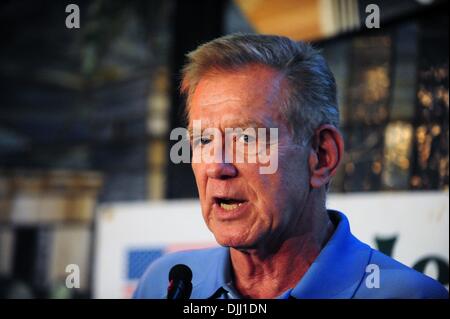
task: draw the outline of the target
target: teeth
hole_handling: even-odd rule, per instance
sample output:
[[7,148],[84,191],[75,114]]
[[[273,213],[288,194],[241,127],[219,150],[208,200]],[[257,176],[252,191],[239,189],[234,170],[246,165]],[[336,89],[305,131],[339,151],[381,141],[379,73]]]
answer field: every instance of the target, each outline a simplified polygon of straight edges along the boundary
[[242,205],[242,203],[232,204],[227,204],[222,202],[221,204],[220,202],[220,206],[224,209],[229,211],[232,210],[233,210]]

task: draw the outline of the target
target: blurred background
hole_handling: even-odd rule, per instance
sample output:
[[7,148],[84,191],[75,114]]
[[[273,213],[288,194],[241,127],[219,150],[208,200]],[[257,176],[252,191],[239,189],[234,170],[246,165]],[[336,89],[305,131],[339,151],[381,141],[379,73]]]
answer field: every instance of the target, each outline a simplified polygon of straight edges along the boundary
[[[366,1],[362,0],[165,0],[19,1],[5,0],[0,3],[0,31],[2,42],[0,55],[0,298],[78,298],[129,297],[142,271],[152,260],[171,249],[146,249],[143,243],[151,241],[151,232],[143,222],[136,222],[141,238],[122,253],[112,241],[132,235],[136,228],[123,222],[139,207],[155,228],[163,211],[174,210],[173,216],[181,216],[184,207],[198,215],[197,190],[189,164],[172,164],[169,158],[171,129],[183,126],[181,114],[185,104],[177,92],[185,54],[202,43],[223,35],[238,32],[287,35],[293,39],[310,41],[323,52],[337,80],[343,133],[346,141],[345,159],[332,185],[332,194],[337,202],[358,195],[375,196],[369,205],[382,207],[385,197],[399,194],[396,211],[409,206],[412,198],[423,198],[425,210],[435,204],[439,212],[435,233],[426,233],[425,237],[442,236],[433,244],[442,251],[408,264],[423,272],[428,261],[435,264],[434,278],[448,286],[448,205],[449,151],[448,2],[435,0]],[[80,10],[80,28],[66,29],[66,5],[76,3]],[[390,238],[374,239],[381,251],[395,255],[395,242],[404,230],[397,229]],[[66,287],[67,264],[77,264],[80,269],[80,289]],[[380,28],[368,28],[366,7],[373,2],[380,8]],[[102,225],[113,219],[118,223],[108,238]],[[123,261],[123,266],[102,280],[98,276],[117,266],[115,257]],[[155,239],[151,247],[167,247],[167,241]],[[200,244],[210,241],[206,234],[193,241]],[[416,229],[405,230],[417,235],[425,225],[419,223]],[[115,217],[117,206],[123,215]],[[418,247],[411,243],[405,250]]]

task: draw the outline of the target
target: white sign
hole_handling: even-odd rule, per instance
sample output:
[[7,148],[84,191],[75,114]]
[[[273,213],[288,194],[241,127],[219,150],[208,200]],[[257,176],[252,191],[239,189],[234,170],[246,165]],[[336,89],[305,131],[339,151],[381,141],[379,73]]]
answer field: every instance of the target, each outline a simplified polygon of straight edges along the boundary
[[[199,202],[195,200],[188,200],[107,205],[99,208],[97,218],[96,260],[94,275],[94,297],[99,298],[128,298],[132,295],[139,277],[151,261],[165,253],[173,251],[217,245],[214,238],[205,225],[201,214]],[[423,271],[428,275],[437,279],[439,275],[448,277],[449,253],[449,192],[414,192],[396,193],[370,193],[334,194],[329,197],[327,207],[341,211],[348,217],[353,234],[364,242],[407,265]]]

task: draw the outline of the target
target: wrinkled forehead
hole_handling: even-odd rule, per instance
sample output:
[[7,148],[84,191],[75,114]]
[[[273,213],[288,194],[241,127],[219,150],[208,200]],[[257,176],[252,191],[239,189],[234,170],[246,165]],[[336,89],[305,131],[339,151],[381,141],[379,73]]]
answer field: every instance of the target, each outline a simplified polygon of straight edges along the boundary
[[189,123],[188,127],[188,131],[191,135],[195,135],[196,130],[199,129],[202,131],[209,128],[217,128],[221,131],[225,133],[227,129],[235,129],[239,128],[245,130],[250,128],[255,130],[257,132],[261,128],[278,128],[279,124],[271,119],[270,117],[256,117],[250,118],[235,116],[225,116],[219,120],[216,120],[208,118],[199,120],[194,120]]
[[284,85],[283,77],[280,72],[270,68],[257,65],[259,66],[251,66],[235,71],[224,71],[205,74],[198,83],[190,99],[188,114],[189,125],[191,125],[193,120],[206,120],[219,117],[228,122],[237,121],[246,122],[259,122],[268,121],[267,117],[276,117],[280,111],[281,96],[282,85]]

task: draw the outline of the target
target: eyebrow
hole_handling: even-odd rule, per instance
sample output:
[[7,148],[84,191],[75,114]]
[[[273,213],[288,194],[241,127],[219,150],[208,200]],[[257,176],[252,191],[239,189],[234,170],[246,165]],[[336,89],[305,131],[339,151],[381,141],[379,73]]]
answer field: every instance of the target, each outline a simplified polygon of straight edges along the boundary
[[[245,119],[240,119],[229,121],[225,121],[224,128],[233,128],[231,129],[240,128],[244,129],[249,128],[253,128],[255,129],[260,128],[264,128],[277,127],[272,121],[265,119],[267,120],[260,120],[262,121],[251,119],[247,119],[243,118]],[[190,136],[192,136],[193,132],[193,129],[189,122],[189,125],[187,129]],[[206,127],[202,127],[202,131],[207,128],[211,126],[204,126]],[[202,120],[202,123],[207,122]],[[226,123],[229,122],[229,124]]]

